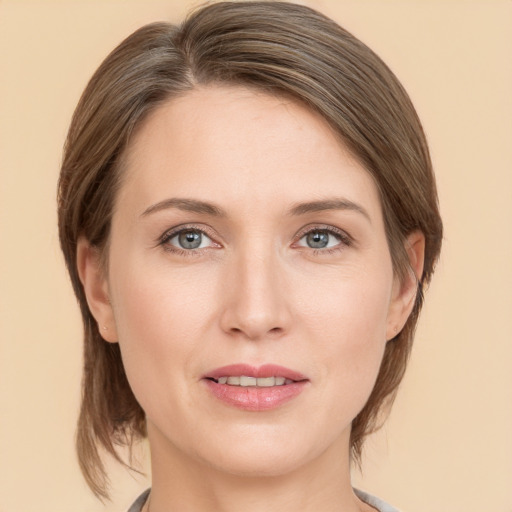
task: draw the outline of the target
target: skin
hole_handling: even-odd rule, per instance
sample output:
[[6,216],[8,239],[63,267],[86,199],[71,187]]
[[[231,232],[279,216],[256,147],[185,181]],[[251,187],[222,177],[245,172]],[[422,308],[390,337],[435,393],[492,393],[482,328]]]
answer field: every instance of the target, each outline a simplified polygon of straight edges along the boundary
[[[374,385],[387,341],[404,325],[413,305],[416,291],[414,274],[399,283],[393,272],[378,193],[371,176],[346,150],[323,119],[294,102],[237,87],[200,87],[162,105],[141,124],[125,155],[123,180],[113,215],[107,272],[102,270],[99,255],[84,239],[79,242],[78,265],[90,307],[107,342],[119,342],[129,382],[146,415],[152,458],[151,512],[180,511],[342,510],[346,512],[374,510],[354,496],[350,483],[349,441],[351,422],[365,404]],[[275,410],[255,412],[233,408],[212,396],[202,378],[209,370],[236,363],[281,365],[304,374],[308,380],[301,394]],[[424,243],[422,234],[414,233],[406,243],[414,273],[421,274]],[[175,228],[192,230],[204,238],[198,250],[183,249]],[[223,214],[181,202],[165,203],[169,198],[209,202]],[[326,248],[310,248],[311,231],[327,240]]]

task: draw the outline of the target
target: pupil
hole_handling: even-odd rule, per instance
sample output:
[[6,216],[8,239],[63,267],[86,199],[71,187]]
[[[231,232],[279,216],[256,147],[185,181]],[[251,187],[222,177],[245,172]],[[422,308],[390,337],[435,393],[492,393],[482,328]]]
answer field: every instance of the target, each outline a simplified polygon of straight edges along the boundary
[[316,231],[307,235],[307,241],[308,245],[312,248],[323,248],[328,245],[329,237],[328,233],[324,232]]
[[197,232],[193,231],[187,231],[179,234],[179,242],[182,247],[188,249],[194,249],[198,248],[201,244],[201,234]]

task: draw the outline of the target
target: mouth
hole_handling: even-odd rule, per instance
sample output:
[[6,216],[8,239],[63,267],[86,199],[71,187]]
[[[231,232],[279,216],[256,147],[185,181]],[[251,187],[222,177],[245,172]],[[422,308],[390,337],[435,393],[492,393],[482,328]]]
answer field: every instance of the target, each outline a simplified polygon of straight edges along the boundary
[[248,411],[264,411],[277,408],[301,394],[309,380],[306,376],[298,372],[281,366],[269,364],[258,367],[242,364],[237,364],[216,369],[206,374],[203,379],[213,396],[230,406]]
[[263,377],[260,378],[242,375],[240,376],[224,376],[217,379],[210,379],[219,384],[225,384],[230,386],[251,387],[268,387],[288,385],[296,381],[281,376]]
[[308,380],[306,376],[299,372],[279,365],[271,364],[267,364],[257,367],[246,364],[234,364],[215,369],[207,373],[204,377],[219,384],[234,386],[249,387],[268,387],[289,385],[295,382],[306,381]]

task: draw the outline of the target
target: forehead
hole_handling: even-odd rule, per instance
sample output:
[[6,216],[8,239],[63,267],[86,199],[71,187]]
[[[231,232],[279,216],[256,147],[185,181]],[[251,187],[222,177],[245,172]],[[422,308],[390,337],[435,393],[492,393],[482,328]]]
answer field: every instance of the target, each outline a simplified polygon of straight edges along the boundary
[[169,195],[216,200],[234,206],[249,199],[258,202],[260,207],[273,207],[277,201],[290,202],[315,199],[335,194],[354,196],[365,203],[369,210],[380,210],[380,202],[372,177],[352,156],[328,124],[322,117],[289,98],[278,97],[242,87],[210,86],[197,88],[168,101],[151,113],[139,126],[126,152],[123,168],[123,183],[118,200],[130,200],[138,210]]

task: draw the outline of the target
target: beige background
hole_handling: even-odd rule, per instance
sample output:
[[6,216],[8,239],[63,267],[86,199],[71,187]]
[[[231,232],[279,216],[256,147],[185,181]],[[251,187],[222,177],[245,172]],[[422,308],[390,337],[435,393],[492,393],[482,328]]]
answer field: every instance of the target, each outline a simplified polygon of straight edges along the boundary
[[[437,174],[446,235],[442,260],[429,293],[408,375],[386,428],[368,443],[363,477],[356,476],[356,484],[411,512],[512,512],[512,502],[512,62],[512,1],[313,0],[306,2],[323,10],[374,48],[400,77],[415,102],[428,134]],[[74,456],[73,437],[79,397],[81,338],[79,314],[63,266],[56,234],[55,189],[62,145],[72,111],[89,76],[114,45],[143,23],[164,19],[178,20],[192,2],[173,0],[47,1],[0,0],[0,292],[0,512],[123,511],[146,483],[117,468],[114,472],[114,503],[104,507],[91,496],[81,478]]]

